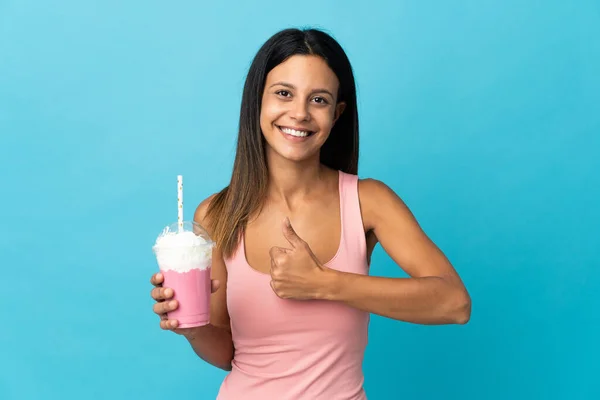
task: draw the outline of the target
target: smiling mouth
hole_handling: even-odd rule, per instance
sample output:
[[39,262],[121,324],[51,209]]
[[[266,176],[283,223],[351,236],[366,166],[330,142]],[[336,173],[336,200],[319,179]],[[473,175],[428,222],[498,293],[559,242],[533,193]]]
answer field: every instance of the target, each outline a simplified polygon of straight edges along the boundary
[[314,131],[302,130],[286,127],[276,125],[279,130],[283,133],[287,135],[296,137],[301,138],[308,137],[314,134],[315,133]]

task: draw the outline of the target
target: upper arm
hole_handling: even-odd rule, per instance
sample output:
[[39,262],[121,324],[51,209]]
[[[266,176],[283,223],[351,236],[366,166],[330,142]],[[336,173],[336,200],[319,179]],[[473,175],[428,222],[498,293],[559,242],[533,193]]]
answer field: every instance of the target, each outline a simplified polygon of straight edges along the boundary
[[422,229],[412,213],[406,205],[395,192],[382,182],[372,179],[359,180],[359,196],[364,223],[367,230],[372,230],[388,255],[411,277],[438,276],[453,280],[462,285],[460,278],[447,258],[442,252],[429,238]]
[[[226,329],[231,332],[229,314],[227,308],[226,294],[227,288],[227,272],[223,256],[220,250],[213,248],[211,271],[211,278],[219,281],[220,285],[219,289],[211,295],[210,304],[210,320],[212,325]],[[201,225],[211,237],[210,224],[206,217],[206,213],[209,205],[215,195],[212,195],[199,204],[195,212],[194,217],[194,221]]]

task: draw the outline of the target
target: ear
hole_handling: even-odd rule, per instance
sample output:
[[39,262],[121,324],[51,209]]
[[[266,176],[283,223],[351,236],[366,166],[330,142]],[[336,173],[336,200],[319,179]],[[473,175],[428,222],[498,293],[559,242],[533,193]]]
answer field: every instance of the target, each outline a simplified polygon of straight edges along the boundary
[[344,111],[346,107],[346,103],[344,102],[338,102],[336,106],[333,124],[335,124]]

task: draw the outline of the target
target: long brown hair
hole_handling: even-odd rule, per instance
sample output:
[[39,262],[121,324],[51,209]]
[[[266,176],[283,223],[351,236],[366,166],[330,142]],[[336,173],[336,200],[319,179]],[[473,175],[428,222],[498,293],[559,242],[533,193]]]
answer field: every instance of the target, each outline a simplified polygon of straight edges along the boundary
[[316,55],[324,59],[339,79],[338,101],[346,103],[345,110],[336,122],[327,140],[323,145],[320,152],[320,162],[333,169],[352,174],[358,173],[359,135],[355,82],[351,65],[344,51],[337,41],[323,31],[312,29],[286,29],[275,34],[260,48],[250,67],[243,91],[236,153],[231,180],[228,186],[214,196],[208,207],[206,220],[210,221],[212,237],[226,259],[235,253],[240,237],[250,217],[261,208],[266,193],[268,178],[265,144],[260,125],[260,108],[267,74],[275,67],[293,55]]

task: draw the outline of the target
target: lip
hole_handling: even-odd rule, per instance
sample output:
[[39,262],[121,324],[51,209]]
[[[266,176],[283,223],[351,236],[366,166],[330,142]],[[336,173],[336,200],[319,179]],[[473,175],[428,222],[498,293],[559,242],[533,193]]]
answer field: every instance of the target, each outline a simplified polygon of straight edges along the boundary
[[[293,142],[301,142],[305,141],[309,139],[313,136],[315,132],[304,128],[299,127],[283,126],[275,125],[280,132],[283,136],[286,139]],[[308,136],[304,137],[299,137],[287,134],[281,130],[283,129],[281,128],[285,128],[292,129],[302,131],[307,131],[311,132]]]

